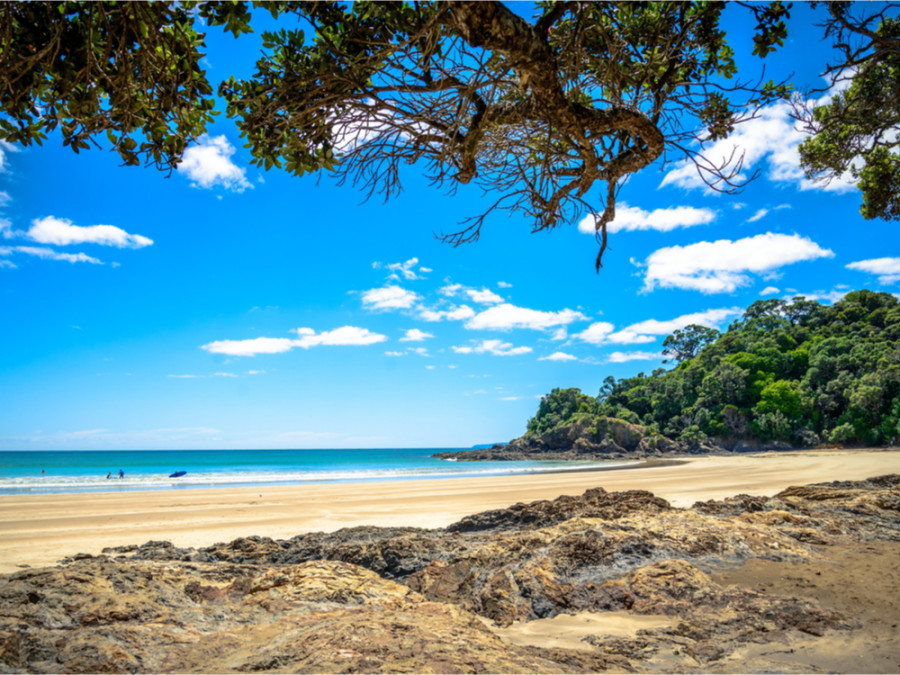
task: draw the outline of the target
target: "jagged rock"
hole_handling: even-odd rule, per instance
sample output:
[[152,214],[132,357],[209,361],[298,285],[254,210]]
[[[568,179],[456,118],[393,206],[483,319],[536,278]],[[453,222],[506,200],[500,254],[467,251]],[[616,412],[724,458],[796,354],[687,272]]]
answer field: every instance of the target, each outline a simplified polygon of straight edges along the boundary
[[[469,517],[448,529],[354,528],[330,534],[308,534],[281,541],[252,536],[202,549],[179,549],[163,541],[108,549],[100,556],[75,556],[60,567],[25,570],[0,579],[0,672],[244,672],[248,671],[365,672],[564,672],[594,670],[705,670],[720,662],[733,665],[742,645],[795,635],[819,636],[827,631],[850,628],[855,621],[808,600],[719,586],[707,574],[749,560],[817,562],[837,542],[900,541],[900,476],[790,488],[769,499],[744,495],[680,510],[646,492],[609,493],[596,488],[583,495],[514,506]],[[582,611],[604,611],[613,609],[673,616],[672,626],[628,638],[592,637],[595,653],[516,647],[500,642],[475,615],[502,625]],[[762,660],[752,667],[771,669],[771,662]]]
[[668,502],[646,491],[638,490],[610,493],[600,488],[589,489],[579,497],[564,496],[553,500],[541,500],[529,504],[519,503],[508,508],[485,512],[466,517],[446,528],[451,532],[468,532],[482,530],[495,530],[516,529],[524,527],[544,527],[576,517],[614,519],[635,511],[641,511],[651,513],[671,508]]
[[[67,567],[12,575],[0,589],[4,617],[0,617],[0,663],[7,672],[240,672],[268,670],[303,672],[570,672],[602,665],[602,658],[570,655],[579,665],[573,668],[540,655],[538,650],[504,644],[473,615],[453,606],[429,602],[412,590],[359,567],[339,562],[320,561],[262,571],[246,566],[99,560],[77,562]],[[7,615],[10,608],[17,610],[14,620]]]

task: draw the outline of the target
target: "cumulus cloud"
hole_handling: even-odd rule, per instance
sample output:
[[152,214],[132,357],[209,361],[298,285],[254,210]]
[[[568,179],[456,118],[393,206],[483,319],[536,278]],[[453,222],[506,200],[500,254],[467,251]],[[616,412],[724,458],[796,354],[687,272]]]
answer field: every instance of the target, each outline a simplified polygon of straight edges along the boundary
[[[145,236],[129,233],[118,227],[110,225],[76,226],[68,219],[48,216],[43,218],[33,220],[30,228],[25,233],[15,233],[39,243],[57,245],[85,244],[86,243],[134,249],[141,248],[152,245],[153,241]],[[3,236],[10,237],[8,230]]]
[[775,295],[781,292],[777,287],[772,286],[768,286],[762,290],[760,294],[764,296],[767,295]]
[[244,170],[233,163],[231,159],[236,150],[223,135],[213,137],[203,134],[196,143],[185,150],[182,162],[178,165],[177,170],[187,176],[194,186],[208,189],[219,186],[238,193],[253,187],[246,179]]
[[614,330],[614,324],[607,322],[595,322],[583,331],[574,335],[573,337],[592,344],[602,344],[606,342],[609,336]]
[[662,358],[660,354],[652,352],[638,351],[626,352],[616,351],[608,355],[606,361],[608,363],[621,363],[639,360],[656,360]]
[[512,284],[507,282],[502,281],[498,281],[500,282],[497,282],[497,286],[504,289],[513,287],[512,286]]
[[577,357],[573,355],[558,351],[548,356],[540,357],[537,361],[550,361],[563,362],[568,361],[577,360]]
[[430,338],[434,338],[433,334],[422,331],[418,329],[411,329],[406,331],[405,336],[399,339],[402,342],[420,342]]
[[860,271],[878,275],[879,282],[886,285],[897,283],[900,279],[900,257],[884,257],[853,262],[846,265],[847,269]]
[[475,315],[465,323],[465,328],[473,330],[509,330],[515,328],[526,328],[536,330],[545,330],[556,327],[567,325],[573,322],[588,319],[580,312],[567,309],[555,312],[546,312],[517,306],[507,303],[503,303],[489,308]]
[[751,282],[746,273],[764,273],[792,263],[833,257],[834,253],[828,249],[824,249],[805,236],[766,233],[738,240],[723,240],[662,248],[651,254],[644,263],[646,267],[644,290],[651,291],[657,287],[696,290],[705,293],[731,292]]
[[306,349],[314,346],[327,345],[354,345],[358,346],[374,344],[388,340],[385,335],[375,333],[367,329],[353,326],[344,326],[333,330],[319,333],[310,328],[297,328],[296,333],[301,337],[295,341],[295,346]]
[[467,305],[453,306],[446,310],[437,310],[424,308],[420,310],[418,315],[420,319],[430,322],[436,322],[444,320],[464,320],[475,316],[475,311]]
[[[716,218],[716,211],[712,209],[681,206],[666,208],[660,208],[648,211],[622,203],[617,205],[615,219],[606,226],[609,233],[624,231],[651,230],[666,232],[679,228],[684,228],[711,223]],[[578,230],[583,233],[590,234],[595,234],[595,218],[593,214],[588,214],[578,223]]]
[[406,309],[411,308],[421,297],[417,294],[395,285],[389,285],[384,287],[371,289],[364,292],[362,296],[363,305],[368,309],[375,310]]
[[490,354],[498,356],[504,356],[519,355],[532,352],[532,348],[525,346],[515,347],[510,343],[495,339],[486,339],[469,346],[453,346],[452,349],[456,354]]
[[[769,179],[775,182],[794,184],[802,190],[817,189],[835,192],[844,192],[854,189],[855,183],[849,174],[825,184],[808,180],[800,166],[799,145],[807,136],[794,126],[791,103],[779,102],[761,109],[755,118],[738,124],[733,132],[728,138],[717,141],[702,149],[702,153],[711,163],[720,165],[728,161],[731,166],[743,155],[743,170],[762,168]],[[687,189],[708,189],[691,160],[685,160],[677,165],[664,176],[661,186],[673,185]]]
[[619,331],[608,335],[607,342],[617,344],[640,344],[652,342],[659,336],[668,335],[689,325],[700,325],[717,329],[722,322],[732,317],[739,316],[743,313],[743,309],[736,307],[716,309],[682,315],[673,319],[662,321],[654,319],[647,320],[633,324]]
[[234,356],[254,356],[260,354],[272,354],[283,353],[297,347],[305,349],[316,346],[327,345],[368,345],[388,340],[386,336],[372,332],[367,329],[351,326],[346,326],[332,330],[319,333],[309,328],[299,328],[294,331],[299,335],[299,339],[262,337],[242,340],[223,340],[211,342],[200,347],[210,353]]
[[234,356],[254,356],[260,354],[274,354],[286,352],[296,346],[295,340],[288,338],[277,338],[259,337],[254,339],[236,340],[223,340],[211,342],[201,346],[202,349],[214,354],[222,354]]
[[482,288],[481,290],[470,289],[466,290],[466,294],[475,302],[483,304],[494,304],[503,302],[503,298],[490,290]]

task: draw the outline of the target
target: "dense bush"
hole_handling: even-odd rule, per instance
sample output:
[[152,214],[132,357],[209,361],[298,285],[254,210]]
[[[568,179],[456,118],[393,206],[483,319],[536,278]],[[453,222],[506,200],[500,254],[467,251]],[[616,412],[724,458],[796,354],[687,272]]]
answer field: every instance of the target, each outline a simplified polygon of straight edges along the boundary
[[671,438],[693,443],[707,438],[779,441],[805,447],[820,442],[881,445],[894,443],[900,435],[900,302],[891,294],[861,290],[850,293],[830,307],[798,297],[792,301],[764,300],[755,302],[721,336],[689,327],[667,338],[668,353],[678,363],[673,367],[618,380],[608,376],[597,398],[584,395],[577,389],[555,389],[542,400],[537,414],[528,423],[528,433],[541,433],[571,420],[578,413],[621,418],[644,425]]

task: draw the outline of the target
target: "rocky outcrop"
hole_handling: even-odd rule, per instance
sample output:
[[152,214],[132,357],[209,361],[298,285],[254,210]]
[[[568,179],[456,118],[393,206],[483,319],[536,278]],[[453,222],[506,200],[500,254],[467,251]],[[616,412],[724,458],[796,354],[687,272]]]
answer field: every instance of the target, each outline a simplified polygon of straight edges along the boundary
[[684,443],[672,440],[659,434],[651,434],[643,426],[615,418],[599,417],[584,417],[539,434],[527,434],[506,444],[497,444],[490,447],[463,451],[436,453],[434,457],[458,461],[508,460],[513,461],[531,460],[588,461],[628,458],[640,459],[675,454],[704,454],[723,453],[741,449],[736,447],[729,449],[711,442],[693,443]]
[[[865,481],[793,487],[771,498],[742,495],[681,510],[644,491],[609,493],[597,488],[580,496],[535,502],[470,516],[445,529],[355,528],[327,534],[315,533],[280,541],[254,536],[201,549],[181,549],[162,541],[107,550],[102,557],[78,556],[53,568],[23,571],[0,579],[0,672],[242,672],[253,671],[328,672],[543,672],[709,670],[720,661],[737,670],[746,646],[771,640],[808,639],[855,630],[857,620],[810,599],[715,583],[710,575],[751,561],[825,566],[830,548],[855,542],[900,542],[900,475]],[[591,635],[585,650],[539,649],[502,642],[489,628],[580,612],[623,611],[672,617],[670,625],[631,636]],[[765,658],[752,667],[773,669]],[[815,670],[801,659],[795,669]]]

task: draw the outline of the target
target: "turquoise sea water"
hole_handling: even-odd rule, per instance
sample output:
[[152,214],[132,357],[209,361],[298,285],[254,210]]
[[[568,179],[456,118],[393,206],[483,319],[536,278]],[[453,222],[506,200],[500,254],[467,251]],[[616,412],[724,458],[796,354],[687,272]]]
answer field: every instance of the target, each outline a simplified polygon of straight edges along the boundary
[[[444,449],[425,449],[261,450],[71,451],[42,451],[0,452],[0,494],[91,492],[304,484],[326,482],[356,482],[386,480],[406,480],[546,472],[577,468],[570,462],[457,462],[434,459],[431,455]],[[579,466],[609,466],[613,464],[593,462]],[[177,471],[188,472],[176,479],[168,476]],[[117,478],[120,470],[124,472],[124,478]]]

